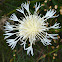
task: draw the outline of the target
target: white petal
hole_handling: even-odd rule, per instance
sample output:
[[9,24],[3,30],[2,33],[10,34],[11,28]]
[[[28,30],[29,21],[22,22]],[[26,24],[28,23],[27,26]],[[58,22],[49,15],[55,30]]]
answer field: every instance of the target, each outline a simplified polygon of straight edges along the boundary
[[57,35],[59,34],[46,34],[53,39],[58,39]]
[[5,39],[17,33],[7,33],[2,35],[6,35],[4,39]]
[[13,13],[10,17],[9,19],[15,21],[19,21],[16,15]]
[[2,27],[5,27],[4,31],[5,29],[5,32],[9,32],[13,30],[15,30],[15,27],[14,29],[15,25],[10,25],[10,23],[8,22],[4,23],[7,25]]
[[[16,10],[24,14],[24,8],[22,7],[18,9],[16,9]],[[21,10],[21,8],[22,8],[22,9]]]
[[19,44],[24,46],[24,51],[25,49],[26,42],[24,40],[22,44]]
[[47,45],[51,45],[50,41],[51,42],[52,41],[46,38],[44,38],[43,40],[44,42],[42,43],[46,46]]
[[[17,39],[19,36],[14,39],[9,39],[5,40],[8,42],[5,42],[10,44],[7,46],[11,46],[12,50],[14,49],[17,43],[20,39],[21,38]],[[16,41],[15,42],[15,40],[16,40]]]
[[40,7],[40,2],[38,6],[37,5],[37,1],[35,7],[35,11],[36,13],[41,6]]
[[43,44],[43,45],[48,46],[46,45],[51,45],[50,41],[51,43],[51,40],[47,39],[47,38],[46,34],[44,38],[43,36],[41,40],[41,37],[39,37],[41,41]]
[[31,54],[33,57],[33,47],[31,50]]
[[59,16],[60,15],[55,16],[53,15],[57,12],[56,11],[49,9],[51,10],[47,11],[46,16],[45,14],[44,18],[54,18]]
[[29,3],[24,2],[26,3],[22,5],[24,6],[23,7],[26,9],[28,13],[30,13],[29,8],[30,1]]
[[53,26],[49,27],[49,29],[53,28],[54,29],[62,28],[60,26],[59,28],[59,24],[61,24],[56,22]]
[[30,50],[31,52],[32,57],[33,55],[33,49],[31,45],[30,47],[26,48],[27,52],[27,56],[29,54],[30,56]]
[[14,49],[17,43],[18,42],[13,39],[10,39],[6,40],[7,42],[8,43],[10,44],[7,46],[11,46],[12,50]]

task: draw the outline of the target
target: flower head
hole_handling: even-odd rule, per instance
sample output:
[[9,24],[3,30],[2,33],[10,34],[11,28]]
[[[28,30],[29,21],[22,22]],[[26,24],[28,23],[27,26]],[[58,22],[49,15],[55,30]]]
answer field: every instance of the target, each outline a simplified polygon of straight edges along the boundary
[[[6,40],[7,39],[7,44],[8,42],[10,47],[11,46],[12,49],[14,49],[18,41],[22,42],[20,43],[22,44],[19,44],[24,46],[24,50],[27,50],[27,54],[30,54],[30,51],[33,57],[33,50],[32,45],[36,42],[37,38],[43,43],[43,45],[47,46],[45,45],[51,45],[51,39],[57,39],[57,35],[59,34],[48,34],[47,30],[48,32],[50,28],[51,29],[52,27],[52,29],[56,29],[60,28],[59,25],[59,23],[55,23],[53,26],[47,27],[48,23],[47,25],[47,19],[52,18],[58,17],[58,15],[56,16],[53,15],[57,12],[51,9],[48,11],[47,12],[45,16],[41,17],[40,15],[38,16],[37,12],[40,7],[41,7],[40,4],[40,2],[38,6],[36,2],[34,14],[32,15],[29,10],[29,4],[31,3],[22,3],[21,6],[21,8],[15,9],[20,12],[24,15],[24,18],[21,17],[21,20],[17,18],[18,17],[14,14],[11,15],[9,19],[14,21],[15,23],[17,20],[18,24],[12,25],[8,22],[6,22],[6,26],[4,26],[5,28],[5,35],[4,33],[5,37]],[[8,39],[6,38],[10,38],[8,37],[15,35],[16,33],[16,38],[14,39]],[[30,46],[27,48],[26,49],[27,40],[29,40]],[[24,9],[26,9],[28,13],[28,15],[25,14]],[[13,31],[14,31],[15,29],[15,33],[10,32]]]

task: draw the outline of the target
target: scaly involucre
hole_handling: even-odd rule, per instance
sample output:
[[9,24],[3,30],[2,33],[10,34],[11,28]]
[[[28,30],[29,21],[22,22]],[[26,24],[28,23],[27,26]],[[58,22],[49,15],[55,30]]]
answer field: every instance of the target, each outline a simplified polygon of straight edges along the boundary
[[[9,19],[14,21],[15,23],[17,20],[18,24],[11,25],[9,22],[6,22],[6,26],[3,27],[5,27],[4,31],[5,29],[5,35],[4,33],[5,37],[6,38],[3,38],[8,40],[7,41],[7,44],[8,42],[10,47],[11,45],[12,51],[14,49],[18,41],[22,42],[20,43],[22,44],[19,44],[24,46],[24,50],[27,50],[27,54],[31,55],[30,54],[30,51],[32,56],[33,56],[33,50],[32,45],[35,44],[36,40],[39,39],[43,44],[43,45],[47,46],[45,45],[51,45],[51,39],[57,39],[57,35],[59,34],[48,34],[47,31],[49,31],[51,29],[56,29],[60,28],[59,25],[60,24],[56,22],[53,26],[47,27],[48,23],[47,25],[47,19],[52,18],[58,17],[58,15],[56,16],[53,15],[57,12],[51,9],[48,11],[47,11],[46,15],[41,18],[40,15],[38,16],[37,12],[40,7],[41,7],[40,4],[40,2],[38,6],[36,2],[35,6],[35,10],[33,15],[30,13],[29,8],[29,4],[31,3],[25,3],[27,2],[21,4],[21,8],[15,9],[24,15],[24,17],[20,17],[21,19],[21,20],[17,18],[17,16],[13,13],[10,17]],[[12,39],[6,39],[8,38],[12,36],[15,35],[16,35],[16,37],[14,40],[12,37]],[[30,46],[26,48],[26,44],[28,43],[27,40],[29,40]],[[28,15],[25,14],[24,10],[26,10]]]

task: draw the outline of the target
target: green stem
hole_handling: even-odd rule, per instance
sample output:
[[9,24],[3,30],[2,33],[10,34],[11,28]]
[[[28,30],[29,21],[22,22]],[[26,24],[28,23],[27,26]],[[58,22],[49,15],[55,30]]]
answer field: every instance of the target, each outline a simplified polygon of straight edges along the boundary
[[15,62],[16,62],[15,59],[15,51],[13,51],[14,61]]
[[54,59],[51,61],[54,62]]
[[[62,48],[62,45],[60,45],[60,47],[44,55],[46,56],[51,54],[57,51]],[[43,56],[41,56],[38,61],[43,58],[45,57]]]
[[62,30],[62,29],[52,29],[49,31],[54,32],[57,30],[57,32],[61,32]]
[[15,55],[14,57],[14,62],[15,62]]
[[4,54],[2,52],[2,61],[5,62],[4,58]]

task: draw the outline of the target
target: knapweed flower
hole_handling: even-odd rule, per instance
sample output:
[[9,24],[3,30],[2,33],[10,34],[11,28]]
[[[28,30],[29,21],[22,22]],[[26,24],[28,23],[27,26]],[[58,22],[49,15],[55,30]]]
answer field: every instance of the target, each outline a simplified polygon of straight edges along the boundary
[[[9,19],[15,21],[13,22],[18,22],[16,23],[13,25],[12,25],[8,22],[6,22],[6,26],[3,27],[5,27],[4,31],[5,29],[5,35],[4,33],[5,37],[4,39],[8,39],[6,40],[7,42],[7,44],[8,42],[10,47],[11,45],[12,51],[14,49],[18,41],[19,42],[20,40],[21,44],[19,44],[24,46],[24,50],[27,50],[27,54],[31,55],[30,54],[30,51],[32,56],[33,56],[33,49],[32,45],[35,44],[36,40],[39,39],[41,43],[42,41],[43,45],[47,46],[45,45],[51,45],[51,39],[57,39],[57,35],[59,34],[51,34],[47,32],[51,29],[56,29],[60,28],[59,25],[59,24],[61,24],[56,22],[53,26],[49,26],[48,28],[47,24],[48,26],[47,20],[50,18],[54,18],[59,16],[60,15],[55,16],[53,15],[57,12],[51,9],[48,11],[47,12],[45,16],[41,17],[41,16],[37,14],[38,9],[41,7],[40,4],[38,6],[36,2],[35,7],[34,15],[33,13],[32,15],[30,11],[29,10],[29,4],[31,3],[22,3],[21,6],[21,8],[15,9],[24,15],[24,17],[19,17],[22,19],[18,19],[16,15],[13,13],[10,17]],[[28,45],[28,41],[27,41],[28,39],[30,44],[27,48],[26,45],[27,43]],[[16,35],[16,38],[10,38],[11,36],[15,37],[12,35]],[[25,9],[27,12],[26,14],[24,11]]]

